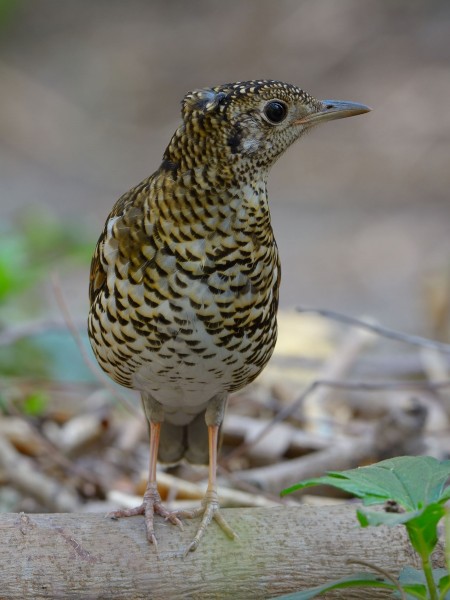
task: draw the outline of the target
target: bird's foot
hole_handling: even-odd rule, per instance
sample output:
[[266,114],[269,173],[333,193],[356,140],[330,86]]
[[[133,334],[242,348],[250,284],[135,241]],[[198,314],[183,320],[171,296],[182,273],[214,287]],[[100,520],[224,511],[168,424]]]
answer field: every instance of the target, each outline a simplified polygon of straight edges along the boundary
[[158,514],[175,525],[183,529],[182,523],[175,512],[171,512],[164,507],[159,494],[156,483],[148,483],[144,496],[142,504],[137,507],[129,509],[121,509],[116,511],[110,512],[107,516],[113,519],[138,515],[144,515],[146,528],[147,538],[157,549],[157,541],[154,530],[153,518],[154,514]]
[[191,510],[180,510],[175,513],[177,517],[184,518],[191,518],[202,517],[200,525],[195,536],[186,549],[184,555],[186,556],[190,551],[195,551],[204,535],[207,528],[211,521],[215,520],[220,527],[231,540],[239,537],[228,524],[223,516],[221,515],[217,493],[215,490],[208,490],[205,495],[202,501],[201,507]]

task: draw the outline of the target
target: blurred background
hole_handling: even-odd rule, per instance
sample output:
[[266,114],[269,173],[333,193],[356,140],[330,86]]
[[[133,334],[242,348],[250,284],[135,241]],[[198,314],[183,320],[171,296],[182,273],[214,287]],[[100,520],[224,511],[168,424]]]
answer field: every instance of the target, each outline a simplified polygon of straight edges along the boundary
[[[374,316],[393,326],[424,332],[431,322],[425,291],[430,278],[445,277],[449,267],[450,111],[450,3],[445,0],[338,0],[220,1],[72,0],[0,0],[0,215],[2,226],[38,228],[49,221],[64,224],[69,236],[76,233],[92,246],[115,199],[157,168],[163,151],[179,121],[180,100],[188,90],[229,81],[271,77],[297,84],[319,98],[337,98],[363,102],[375,108],[370,115],[328,125],[315,131],[286,154],[274,168],[269,182],[273,223],[283,262],[282,306],[312,305]],[[68,294],[79,315],[87,312],[86,267]]]
[[[369,115],[325,125],[299,142],[274,166],[269,182],[272,218],[283,266],[281,306],[284,311],[299,305],[329,308],[357,316],[366,315],[392,327],[448,340],[450,293],[450,2],[446,0],[226,0],[63,0],[0,0],[0,371],[7,379],[0,389],[0,399],[9,411],[16,400],[27,413],[41,418],[53,396],[49,384],[36,384],[35,376],[51,381],[94,381],[71,337],[51,330],[52,320],[63,320],[50,277],[57,272],[59,292],[65,296],[72,319],[83,335],[88,308],[87,295],[89,260],[107,215],[117,197],[157,169],[163,152],[180,119],[180,102],[186,91],[225,82],[258,78],[279,79],[299,85],[318,98],[333,98],[366,103],[375,109]],[[57,394],[58,403],[76,393],[67,386]]]

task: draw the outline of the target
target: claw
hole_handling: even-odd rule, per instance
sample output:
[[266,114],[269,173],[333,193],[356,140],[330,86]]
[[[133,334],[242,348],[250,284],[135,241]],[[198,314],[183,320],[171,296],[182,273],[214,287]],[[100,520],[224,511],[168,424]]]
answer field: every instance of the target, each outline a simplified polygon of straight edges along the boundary
[[220,512],[219,504],[216,490],[209,490],[206,494],[202,502],[202,506],[196,509],[189,511],[185,510],[177,511],[177,516],[184,518],[195,518],[201,516],[202,519],[195,536],[185,550],[183,556],[185,557],[192,551],[196,550],[208,527],[212,520],[215,520],[219,526],[230,539],[236,539],[238,536],[227,522]]
[[180,528],[183,532],[184,529],[182,521],[179,519],[176,512],[171,512],[165,517],[165,521],[169,521],[173,524]]
[[129,509],[122,509],[111,512],[106,515],[114,520],[125,517],[140,515],[144,516],[147,538],[150,543],[154,545],[156,551],[159,556],[157,540],[154,530],[154,515],[158,514],[173,524],[183,529],[182,523],[175,512],[171,512],[165,508],[161,501],[159,493],[155,484],[148,484],[143,500],[142,504],[137,507]]

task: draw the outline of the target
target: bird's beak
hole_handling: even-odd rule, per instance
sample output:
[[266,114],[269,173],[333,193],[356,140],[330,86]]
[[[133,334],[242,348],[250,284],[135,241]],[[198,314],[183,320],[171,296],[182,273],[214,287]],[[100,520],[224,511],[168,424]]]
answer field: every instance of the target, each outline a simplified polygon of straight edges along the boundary
[[370,107],[362,104],[352,102],[335,100],[323,100],[321,102],[322,108],[317,112],[306,115],[295,121],[293,123],[307,126],[314,125],[328,121],[354,116],[366,113],[372,110]]

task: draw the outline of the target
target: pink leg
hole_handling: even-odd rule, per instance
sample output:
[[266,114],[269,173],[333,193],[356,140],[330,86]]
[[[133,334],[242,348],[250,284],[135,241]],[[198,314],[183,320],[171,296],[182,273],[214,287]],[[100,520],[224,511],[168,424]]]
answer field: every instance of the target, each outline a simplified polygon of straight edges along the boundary
[[202,520],[195,536],[187,548],[185,554],[195,550],[198,546],[209,524],[214,519],[229,538],[233,539],[238,536],[229,525],[219,511],[219,505],[216,480],[217,461],[219,426],[217,425],[208,426],[209,452],[209,468],[208,485],[206,493],[202,501],[201,507],[190,511],[177,511],[176,515],[182,518],[193,518],[201,516]]
[[138,515],[144,515],[147,535],[148,540],[157,547],[157,541],[155,536],[153,523],[154,514],[158,514],[172,523],[182,528],[182,524],[176,514],[169,511],[163,506],[157,487],[156,474],[157,460],[160,435],[161,423],[156,423],[150,422],[150,451],[149,474],[147,487],[144,495],[142,504],[137,507],[130,509],[124,509],[111,512],[108,516],[114,519]]

